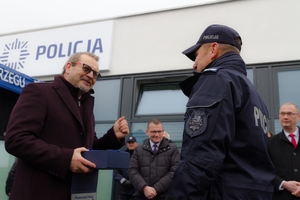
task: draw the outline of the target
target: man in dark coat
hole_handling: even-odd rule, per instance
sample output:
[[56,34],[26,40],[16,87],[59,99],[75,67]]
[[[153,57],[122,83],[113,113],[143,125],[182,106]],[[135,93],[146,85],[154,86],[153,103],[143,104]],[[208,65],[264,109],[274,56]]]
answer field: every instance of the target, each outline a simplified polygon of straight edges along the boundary
[[[129,179],[128,171],[129,165],[127,169],[115,169],[113,175],[114,173],[114,179],[120,184],[119,186],[119,190],[118,194],[119,194],[118,200],[132,200],[134,199],[133,196],[135,192],[135,190],[132,184]],[[132,155],[134,150],[138,144],[136,138],[131,136],[131,137],[128,138],[127,143],[127,149],[124,151],[130,153],[130,158]]]
[[224,25],[214,24],[207,27],[201,35],[197,43],[183,52],[189,58],[194,61],[193,68],[195,69],[194,76],[181,83],[182,90],[189,98],[186,109],[180,162],[174,175],[174,179],[167,199],[182,200],[230,200],[234,199],[253,200],[271,200],[275,175],[274,167],[269,157],[267,149],[268,113],[267,107],[253,85],[246,76],[246,66],[240,55],[242,40],[239,34],[233,29]]
[[179,161],[179,152],[177,146],[169,140],[163,136],[164,131],[163,127],[162,122],[156,119],[153,119],[148,122],[146,133],[149,138],[144,141],[143,144],[138,145],[135,149],[131,159],[129,173],[130,181],[137,191],[135,195],[135,200],[145,200],[149,199],[158,200],[164,200],[173,180],[173,175],[175,171]]
[[273,200],[293,200],[300,199],[300,153],[299,140],[299,136],[300,130],[298,126],[297,128],[297,123],[300,119],[300,111],[298,106],[292,103],[286,103],[281,106],[279,113],[279,120],[283,130],[279,133],[269,138],[268,145],[268,150],[272,161],[275,167],[276,176],[275,180],[274,189]]
[[117,120],[114,125],[102,138],[98,139],[95,132],[95,121],[93,112],[94,102],[94,97],[90,95],[93,91],[92,88],[100,75],[98,63],[99,57],[91,53],[85,52],[72,54],[64,66],[62,76],[55,76],[53,83],[33,83],[26,86],[23,90],[11,114],[7,127],[5,142],[5,147],[7,152],[19,158],[14,182],[10,198],[13,200],[51,200],[55,199],[66,200],[71,198],[71,185],[73,173],[87,173],[93,171],[96,165],[88,160],[83,158],[81,153],[86,151],[90,148],[101,150],[110,149],[118,149],[124,145],[124,138],[129,132],[127,121],[122,117]]

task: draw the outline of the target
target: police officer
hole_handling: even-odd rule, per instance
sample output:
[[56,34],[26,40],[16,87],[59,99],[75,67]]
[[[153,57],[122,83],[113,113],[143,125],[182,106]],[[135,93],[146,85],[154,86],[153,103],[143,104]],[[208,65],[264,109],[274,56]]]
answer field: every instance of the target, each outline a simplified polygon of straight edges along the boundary
[[167,199],[186,200],[222,200],[228,199],[259,200],[271,200],[275,175],[274,168],[267,152],[267,130],[268,112],[266,106],[251,82],[246,78],[246,66],[240,55],[242,41],[240,35],[233,29],[227,26],[214,24],[206,28],[195,45],[182,52],[194,62],[193,68],[195,69],[194,76],[181,83],[182,90],[189,98],[186,111],[181,156],[181,161],[175,173],[173,182]]
[[[119,190],[118,194],[119,194],[118,200],[129,200],[134,199],[133,195],[135,192],[135,190],[129,179],[128,171],[128,167],[127,169],[116,169],[113,171],[114,179],[120,183]],[[130,154],[130,158],[132,155],[134,150],[138,144],[136,138],[132,136],[128,138],[127,143],[127,149],[124,151],[127,152]]]

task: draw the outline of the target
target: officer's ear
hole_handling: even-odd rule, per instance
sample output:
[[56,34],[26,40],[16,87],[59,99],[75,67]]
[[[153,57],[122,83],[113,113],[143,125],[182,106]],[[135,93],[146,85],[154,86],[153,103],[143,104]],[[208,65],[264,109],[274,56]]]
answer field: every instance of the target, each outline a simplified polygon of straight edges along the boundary
[[219,49],[220,47],[218,43],[217,42],[213,42],[211,45],[210,49],[209,51],[211,60],[213,60],[219,57]]

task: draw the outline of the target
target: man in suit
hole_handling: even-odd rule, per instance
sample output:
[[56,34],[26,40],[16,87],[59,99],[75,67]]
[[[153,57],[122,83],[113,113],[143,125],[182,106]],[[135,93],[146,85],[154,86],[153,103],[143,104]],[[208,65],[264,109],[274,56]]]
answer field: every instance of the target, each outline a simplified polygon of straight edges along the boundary
[[268,143],[268,150],[272,161],[275,167],[276,175],[275,183],[274,188],[273,200],[293,200],[300,199],[300,148],[298,144],[299,138],[299,127],[297,127],[297,123],[300,119],[300,111],[298,106],[292,103],[286,103],[281,106],[279,113],[279,120],[283,130],[279,133],[269,138]]
[[129,132],[127,121],[122,117],[118,119],[102,138],[97,138],[95,131],[95,121],[93,112],[94,102],[94,97],[90,95],[94,92],[92,89],[98,78],[100,76],[98,63],[99,57],[89,52],[80,52],[72,55],[64,65],[62,75],[55,76],[53,83],[33,83],[26,86],[23,90],[11,114],[7,127],[5,142],[5,147],[7,152],[19,158],[14,182],[11,193],[10,200],[16,200],[25,199],[36,200],[71,199],[71,191],[72,177],[74,173],[88,173],[94,170],[96,165],[88,160],[83,158],[81,153],[86,151],[90,148],[101,150],[110,149],[118,149],[124,145],[125,137]]
[[130,162],[129,177],[132,184],[136,190],[135,196],[135,200],[146,200],[150,199],[155,200],[165,200],[168,191],[171,185],[173,179],[173,175],[180,160],[179,151],[176,145],[169,140],[163,136],[164,130],[163,125],[161,121],[157,119],[153,119],[148,122],[146,132],[148,138],[143,141],[143,143],[137,146],[134,151]]

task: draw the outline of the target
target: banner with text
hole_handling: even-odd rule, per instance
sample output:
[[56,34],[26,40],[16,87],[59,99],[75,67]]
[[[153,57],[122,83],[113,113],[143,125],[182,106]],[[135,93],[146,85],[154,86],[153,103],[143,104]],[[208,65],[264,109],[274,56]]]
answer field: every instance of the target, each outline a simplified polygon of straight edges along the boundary
[[61,73],[64,65],[70,55],[77,52],[86,51],[94,53],[100,57],[99,66],[100,70],[109,70],[111,58],[113,33],[113,28],[114,24],[112,20],[100,22],[83,24],[43,30],[18,34],[14,34],[0,37],[0,63],[20,72],[32,76],[39,76],[59,74]]
[[15,92],[15,93],[20,94],[25,86],[30,83],[33,82],[41,82],[37,80],[24,74],[7,67],[1,64],[0,65],[0,87]]

